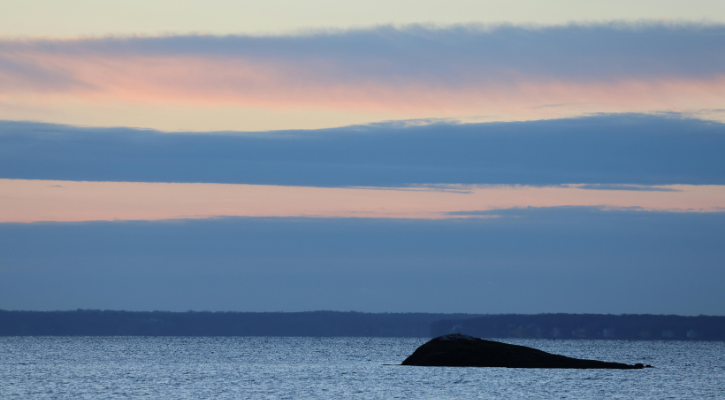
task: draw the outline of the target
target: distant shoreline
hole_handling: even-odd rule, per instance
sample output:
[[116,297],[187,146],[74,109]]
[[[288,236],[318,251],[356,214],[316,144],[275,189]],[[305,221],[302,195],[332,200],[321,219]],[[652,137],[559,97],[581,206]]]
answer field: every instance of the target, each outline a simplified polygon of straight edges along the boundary
[[583,314],[538,314],[534,315],[506,314],[495,315],[427,313],[374,313],[323,311],[301,312],[144,312],[88,310],[64,311],[0,311],[0,336],[293,336],[316,337],[432,337],[454,332],[462,332],[473,336],[492,338],[594,339],[599,340],[662,340],[725,341],[725,316],[625,315]]

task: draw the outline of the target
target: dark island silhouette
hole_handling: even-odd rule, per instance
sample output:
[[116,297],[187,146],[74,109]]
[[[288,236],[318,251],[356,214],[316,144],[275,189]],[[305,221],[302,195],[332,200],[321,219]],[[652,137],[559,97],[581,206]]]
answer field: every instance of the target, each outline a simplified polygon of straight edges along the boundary
[[457,333],[437,337],[420,346],[413,354],[403,361],[402,365],[419,366],[476,367],[534,368],[591,369],[640,369],[652,366],[640,364],[631,365],[627,364],[574,358],[548,353],[537,349],[481,339]]

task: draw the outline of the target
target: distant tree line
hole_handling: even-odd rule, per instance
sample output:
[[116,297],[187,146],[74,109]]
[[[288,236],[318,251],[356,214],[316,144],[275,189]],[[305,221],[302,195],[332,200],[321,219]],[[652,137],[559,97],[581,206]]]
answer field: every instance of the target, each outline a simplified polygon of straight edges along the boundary
[[138,312],[87,310],[42,312],[28,311],[0,311],[0,336],[292,336],[337,337],[355,336],[372,337],[429,337],[431,323],[436,320],[454,318],[464,318],[478,315],[456,314],[408,313],[372,313],[323,311],[286,313],[278,312]]
[[437,336],[449,333],[459,332],[482,338],[536,338],[559,339],[610,339],[633,340],[699,340],[720,341],[725,340],[725,317],[719,316],[636,315],[567,314],[548,314],[526,315],[511,314],[507,315],[489,315],[467,319],[449,319],[432,322],[431,335]]
[[0,336],[292,336],[337,337],[430,337],[455,332],[460,332],[483,338],[611,339],[642,340],[725,340],[725,317],[705,316],[694,317],[649,315],[546,314],[530,315],[498,315],[411,313],[372,313],[324,311],[288,313],[278,312],[255,313],[247,312],[140,312],[88,310],[41,312],[33,311],[0,311]]

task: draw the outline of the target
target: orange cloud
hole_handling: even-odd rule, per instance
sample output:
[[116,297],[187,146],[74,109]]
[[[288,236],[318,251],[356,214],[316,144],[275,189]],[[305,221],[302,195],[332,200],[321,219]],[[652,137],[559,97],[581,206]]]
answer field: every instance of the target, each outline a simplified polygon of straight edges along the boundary
[[71,181],[19,180],[0,179],[0,222],[148,220],[186,219],[229,216],[246,217],[350,217],[373,218],[422,218],[435,219],[456,217],[449,214],[523,207],[592,206],[614,209],[635,207],[643,210],[691,212],[712,212],[725,210],[725,186],[702,186],[680,185],[661,187],[669,190],[589,190],[580,184],[561,187],[543,187],[496,185],[490,186],[466,186],[450,185],[430,187],[390,188],[331,188],[194,183],[81,182]]

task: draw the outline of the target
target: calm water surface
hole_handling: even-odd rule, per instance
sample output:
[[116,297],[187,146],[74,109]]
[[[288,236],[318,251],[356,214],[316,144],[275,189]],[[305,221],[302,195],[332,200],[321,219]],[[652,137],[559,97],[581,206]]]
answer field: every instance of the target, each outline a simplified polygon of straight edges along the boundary
[[106,398],[251,399],[357,398],[362,399],[455,399],[474,398],[497,399],[725,399],[725,342],[663,342],[506,340],[506,342],[534,347],[547,351],[577,357],[632,363],[640,362],[655,365],[655,369],[622,371],[612,370],[537,370],[490,368],[438,368],[389,366],[383,364],[398,364],[426,340],[414,338],[264,338],[232,337],[228,338],[114,337],[0,337],[0,399],[102,399]]

